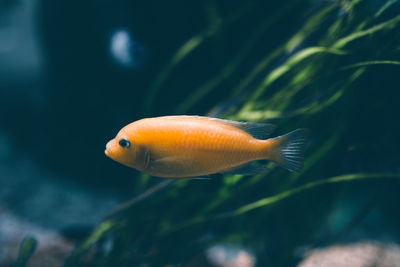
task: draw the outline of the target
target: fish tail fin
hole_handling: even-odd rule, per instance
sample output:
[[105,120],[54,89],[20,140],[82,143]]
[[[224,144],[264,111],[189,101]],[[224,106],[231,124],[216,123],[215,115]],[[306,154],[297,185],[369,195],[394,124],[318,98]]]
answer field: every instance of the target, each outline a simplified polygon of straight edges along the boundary
[[290,171],[295,172],[299,172],[303,165],[304,152],[307,144],[308,129],[297,129],[289,133],[272,139],[273,141],[272,157],[273,161],[274,161]]

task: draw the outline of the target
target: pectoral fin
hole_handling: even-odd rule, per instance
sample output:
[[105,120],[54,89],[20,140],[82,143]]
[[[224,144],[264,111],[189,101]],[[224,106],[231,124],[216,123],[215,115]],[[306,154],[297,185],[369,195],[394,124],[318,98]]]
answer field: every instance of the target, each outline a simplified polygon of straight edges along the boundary
[[[177,156],[172,156],[168,157],[165,157],[153,159],[153,158],[149,161],[148,167],[146,171],[153,175],[157,176],[156,174],[160,175],[160,173],[167,174],[177,174],[182,172],[182,167],[181,163],[183,160],[181,157]],[[167,177],[163,175],[162,175],[161,177]]]
[[151,165],[155,164],[157,165],[161,164],[162,165],[171,165],[177,162],[181,161],[181,157],[177,156],[172,156],[168,157],[164,157],[152,160],[151,163]]

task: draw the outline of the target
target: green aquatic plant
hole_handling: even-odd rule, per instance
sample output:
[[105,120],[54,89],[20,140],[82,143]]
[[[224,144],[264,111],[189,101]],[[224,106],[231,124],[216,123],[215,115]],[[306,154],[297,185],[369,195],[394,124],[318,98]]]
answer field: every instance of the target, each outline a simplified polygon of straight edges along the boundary
[[[228,15],[223,13],[215,3],[207,8],[208,18],[204,31],[196,33],[178,48],[154,80],[147,93],[143,110],[146,115],[152,114],[156,102],[167,95],[182,95],[182,99],[168,98],[175,110],[169,112],[183,113],[208,112],[233,120],[262,121],[270,120],[278,125],[277,135],[298,128],[309,128],[312,133],[302,172],[297,174],[280,169],[268,162],[269,170],[255,176],[221,175],[209,180],[181,180],[137,203],[129,209],[101,223],[88,238],[79,244],[67,261],[66,266],[88,265],[93,266],[128,266],[146,264],[151,266],[185,264],[195,261],[209,246],[219,242],[235,243],[253,250],[260,266],[292,266],[297,260],[295,253],[303,244],[313,242],[335,206],[341,201],[376,193],[383,202],[375,204],[383,205],[397,194],[399,187],[399,158],[395,156],[398,149],[398,128],[393,127],[398,87],[397,77],[400,70],[400,16],[394,12],[397,1],[380,2],[380,7],[367,0],[328,1],[320,3],[292,0],[285,4],[271,7],[260,1],[252,1],[244,8],[240,6]],[[192,90],[188,89],[184,79],[170,87],[168,81],[179,74],[179,66],[197,72],[196,55],[212,57],[217,40],[227,40],[222,44],[239,43],[233,56],[215,55],[215,62],[222,67],[215,73],[202,73],[206,78]],[[245,38],[239,42],[228,32],[238,30],[248,21],[252,23],[241,33]],[[150,187],[159,180],[141,176],[138,181],[140,188]],[[264,7],[267,14],[259,17],[257,10]],[[394,215],[392,220],[399,221]]]
[[27,266],[27,264],[30,258],[34,253],[36,249],[37,245],[37,240],[33,237],[26,237],[22,242],[20,246],[19,254],[17,259],[12,266],[17,267],[23,267]]

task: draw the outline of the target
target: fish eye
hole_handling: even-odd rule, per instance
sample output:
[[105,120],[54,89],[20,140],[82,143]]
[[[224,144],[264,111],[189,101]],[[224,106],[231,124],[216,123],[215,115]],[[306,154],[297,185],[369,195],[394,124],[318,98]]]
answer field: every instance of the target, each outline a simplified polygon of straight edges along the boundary
[[124,138],[121,138],[119,141],[119,145],[124,148],[128,148],[130,145],[130,141]]

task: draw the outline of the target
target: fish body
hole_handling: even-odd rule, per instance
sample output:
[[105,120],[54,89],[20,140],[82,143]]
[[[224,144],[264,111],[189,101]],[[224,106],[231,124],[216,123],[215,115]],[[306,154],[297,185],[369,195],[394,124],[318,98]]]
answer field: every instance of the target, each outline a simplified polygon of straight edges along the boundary
[[[106,155],[123,164],[137,169],[152,176],[172,178],[182,178],[195,177],[224,172],[253,173],[264,168],[257,166],[251,166],[247,164],[259,160],[271,160],[284,165],[282,155],[285,145],[290,138],[285,136],[263,140],[255,138],[254,136],[266,136],[274,129],[273,125],[269,124],[238,122],[199,116],[165,116],[161,117],[143,119],[129,124],[120,130],[116,137],[106,145]],[[293,156],[300,156],[303,144],[296,144],[296,154],[289,155],[294,162]],[[302,135],[296,134],[295,142],[306,139]],[[300,164],[296,158],[295,165],[291,166],[293,170],[297,170]],[[126,145],[125,140],[129,143],[129,147],[123,147]]]

